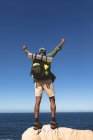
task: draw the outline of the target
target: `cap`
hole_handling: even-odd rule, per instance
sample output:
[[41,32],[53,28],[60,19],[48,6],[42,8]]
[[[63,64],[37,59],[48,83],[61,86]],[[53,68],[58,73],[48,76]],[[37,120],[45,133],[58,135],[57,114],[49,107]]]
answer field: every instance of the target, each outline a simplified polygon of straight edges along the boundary
[[39,51],[40,55],[42,52],[42,54],[46,54],[46,49],[44,48],[40,48]]

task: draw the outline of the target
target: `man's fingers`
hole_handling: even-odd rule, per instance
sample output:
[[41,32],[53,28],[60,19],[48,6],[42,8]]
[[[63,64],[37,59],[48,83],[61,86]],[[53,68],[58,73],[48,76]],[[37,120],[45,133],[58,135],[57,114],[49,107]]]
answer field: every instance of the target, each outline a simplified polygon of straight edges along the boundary
[[63,44],[65,40],[64,39],[63,37],[62,40]]
[[64,38],[62,38],[61,43],[62,45],[65,41]]
[[21,48],[24,50],[27,48],[25,45]]

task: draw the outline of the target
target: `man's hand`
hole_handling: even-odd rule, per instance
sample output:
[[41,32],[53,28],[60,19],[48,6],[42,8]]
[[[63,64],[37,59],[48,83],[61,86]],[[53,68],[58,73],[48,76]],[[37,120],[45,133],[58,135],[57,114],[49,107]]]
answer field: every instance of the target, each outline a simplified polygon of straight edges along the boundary
[[28,48],[24,45],[22,48],[24,50]]
[[22,49],[28,56],[28,53],[30,53],[25,45],[22,47]]
[[63,37],[61,41],[59,44],[59,45],[63,45],[65,41]]

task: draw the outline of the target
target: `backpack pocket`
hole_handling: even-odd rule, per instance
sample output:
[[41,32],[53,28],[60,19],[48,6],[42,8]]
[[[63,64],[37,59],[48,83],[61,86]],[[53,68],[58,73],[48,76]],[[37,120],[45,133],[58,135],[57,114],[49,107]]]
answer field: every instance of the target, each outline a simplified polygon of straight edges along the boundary
[[31,73],[34,74],[40,74],[41,72],[41,68],[39,63],[34,63],[32,66],[32,68]]

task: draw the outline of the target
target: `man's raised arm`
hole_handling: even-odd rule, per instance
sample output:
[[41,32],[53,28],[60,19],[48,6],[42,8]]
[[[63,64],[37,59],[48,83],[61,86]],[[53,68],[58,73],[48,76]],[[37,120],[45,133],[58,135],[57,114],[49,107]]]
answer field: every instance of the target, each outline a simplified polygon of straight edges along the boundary
[[24,46],[22,48],[24,52],[28,55],[28,53],[30,53],[27,48],[28,47]]
[[60,49],[61,50],[62,47],[65,41],[62,37],[62,40],[61,41],[51,53],[47,54],[47,56],[54,57],[57,53]]
[[22,49],[28,57],[32,60],[32,56],[33,58],[32,53],[30,53],[30,52],[25,45],[24,47],[23,45]]

